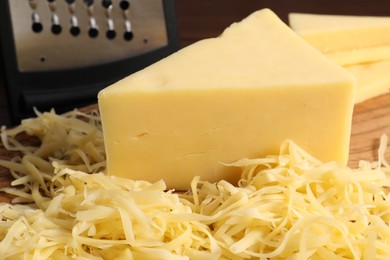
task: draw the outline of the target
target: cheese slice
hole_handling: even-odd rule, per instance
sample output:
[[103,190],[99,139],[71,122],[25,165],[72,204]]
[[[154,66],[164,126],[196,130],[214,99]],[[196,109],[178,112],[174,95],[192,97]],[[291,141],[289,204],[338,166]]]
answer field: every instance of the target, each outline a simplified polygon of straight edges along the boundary
[[385,45],[381,46],[378,46],[359,49],[354,49],[334,52],[332,53],[327,53],[326,55],[333,60],[338,64],[342,66],[354,65],[359,64],[376,62],[390,59],[390,45]]
[[290,26],[306,40],[321,51],[328,57],[338,64],[342,66],[356,76],[358,84],[355,103],[359,103],[379,95],[389,92],[390,83],[389,78],[390,41],[390,17],[347,16],[292,13],[289,17]]
[[331,15],[310,14],[296,13],[291,13],[289,16],[289,23],[291,28],[311,44],[323,52],[328,53],[339,51],[365,48],[386,45],[390,45],[390,17],[355,16]]
[[212,182],[223,179],[234,183],[240,178],[238,169],[224,165],[246,157],[252,158],[277,153],[282,142],[290,138],[322,161],[335,160],[347,163],[355,85],[353,76],[333,63],[299,37],[268,8],[254,13],[242,21],[231,25],[219,37],[200,41],[102,90],[98,96],[107,155],[108,174],[151,181],[164,179],[168,188],[187,189],[195,175]]
[[357,80],[357,90],[355,103],[359,103],[379,95],[389,93],[390,87],[390,59],[385,61],[375,62],[371,63],[354,65],[344,67],[349,71],[356,76]]

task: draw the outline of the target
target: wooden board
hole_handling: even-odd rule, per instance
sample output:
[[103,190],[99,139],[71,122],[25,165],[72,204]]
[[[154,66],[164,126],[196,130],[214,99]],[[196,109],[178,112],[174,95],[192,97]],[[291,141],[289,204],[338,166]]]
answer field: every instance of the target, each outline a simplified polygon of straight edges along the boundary
[[[381,135],[384,134],[390,134],[390,93],[369,100],[359,104],[355,105],[352,126],[349,165],[351,167],[357,167],[359,160],[368,160],[370,161],[377,160],[377,152]],[[9,186],[12,178],[5,169],[0,167],[0,187]],[[1,144],[0,147],[0,158],[6,159],[12,157],[14,153],[7,152]],[[97,108],[97,104],[82,108],[81,110],[88,111]],[[9,200],[0,195],[0,201]],[[390,157],[390,150],[386,154]],[[27,137],[26,142],[30,142]]]
[[[349,167],[356,167],[359,160],[368,160],[370,161],[377,160],[377,154],[380,138],[382,134],[388,134],[390,138],[390,93],[365,101],[359,104],[355,105],[353,117],[350,148]],[[390,151],[386,151],[386,157],[388,158],[390,154]]]

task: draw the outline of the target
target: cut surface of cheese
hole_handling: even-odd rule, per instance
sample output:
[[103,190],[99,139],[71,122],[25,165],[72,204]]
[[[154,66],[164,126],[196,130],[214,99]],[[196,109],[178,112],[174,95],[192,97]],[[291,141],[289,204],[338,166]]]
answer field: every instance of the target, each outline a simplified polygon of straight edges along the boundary
[[370,47],[367,48],[339,51],[331,53],[327,53],[326,55],[333,60],[338,64],[342,66],[355,65],[359,64],[377,62],[386,60],[390,60],[390,45],[386,45],[382,46]]
[[281,143],[287,139],[291,139],[318,158],[325,161],[332,160],[347,162],[355,86],[355,77],[325,57],[297,35],[269,9],[263,9],[252,14],[241,22],[232,24],[219,37],[200,41],[102,90],[98,96],[107,156],[108,174],[151,181],[164,180],[169,188],[187,189],[195,175],[212,182],[223,179],[234,182],[240,178],[239,173],[223,164],[247,157],[252,158],[277,152]]
[[327,53],[344,50],[358,49],[363,48],[386,45],[390,45],[390,17],[356,16],[332,15],[289,13],[289,23],[291,28],[311,44],[323,52]]
[[356,98],[355,102],[358,103],[362,102],[371,98],[382,94],[389,93],[390,87],[390,59],[385,61],[375,62],[371,63],[354,65],[344,67],[351,73],[356,76],[357,82],[357,87]]

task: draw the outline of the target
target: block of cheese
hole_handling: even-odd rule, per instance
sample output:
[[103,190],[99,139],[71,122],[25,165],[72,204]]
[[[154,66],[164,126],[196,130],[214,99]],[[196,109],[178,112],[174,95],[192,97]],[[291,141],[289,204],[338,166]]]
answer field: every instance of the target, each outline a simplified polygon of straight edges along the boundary
[[368,99],[382,94],[389,93],[390,87],[390,60],[383,61],[370,63],[348,66],[344,67],[349,71],[356,76],[357,82],[357,87],[356,98],[355,103],[359,103],[364,101]]
[[338,51],[330,53],[326,53],[326,55],[333,60],[338,64],[342,66],[354,65],[359,64],[376,62],[390,59],[390,45],[382,45],[384,46],[367,47],[367,48]]
[[309,152],[323,161],[336,160],[347,163],[355,86],[355,80],[352,75],[334,63],[298,36],[269,9],[263,9],[252,14],[240,22],[232,24],[219,37],[200,41],[183,49],[156,63],[102,90],[98,96],[107,154],[107,174],[151,181],[165,180],[168,188],[187,189],[195,175],[212,182],[223,179],[232,182],[238,181],[238,169],[223,165],[244,158],[251,158],[278,153],[280,144],[287,139],[292,139]]
[[310,14],[296,13],[291,13],[289,16],[289,23],[291,28],[311,44],[323,52],[328,53],[338,51],[364,48],[385,45],[390,45],[390,17],[355,16],[331,15]]

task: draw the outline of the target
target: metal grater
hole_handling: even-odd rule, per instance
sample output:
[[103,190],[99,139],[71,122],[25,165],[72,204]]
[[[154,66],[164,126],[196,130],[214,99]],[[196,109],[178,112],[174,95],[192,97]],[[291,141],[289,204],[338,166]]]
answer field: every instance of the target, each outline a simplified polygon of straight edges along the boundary
[[53,108],[64,110],[88,103],[96,102],[96,95],[98,91],[109,84],[162,58],[178,49],[178,41],[173,0],[27,0],[1,0],[0,5],[0,32],[8,95],[12,117],[17,121],[30,115],[34,106],[42,110]]

